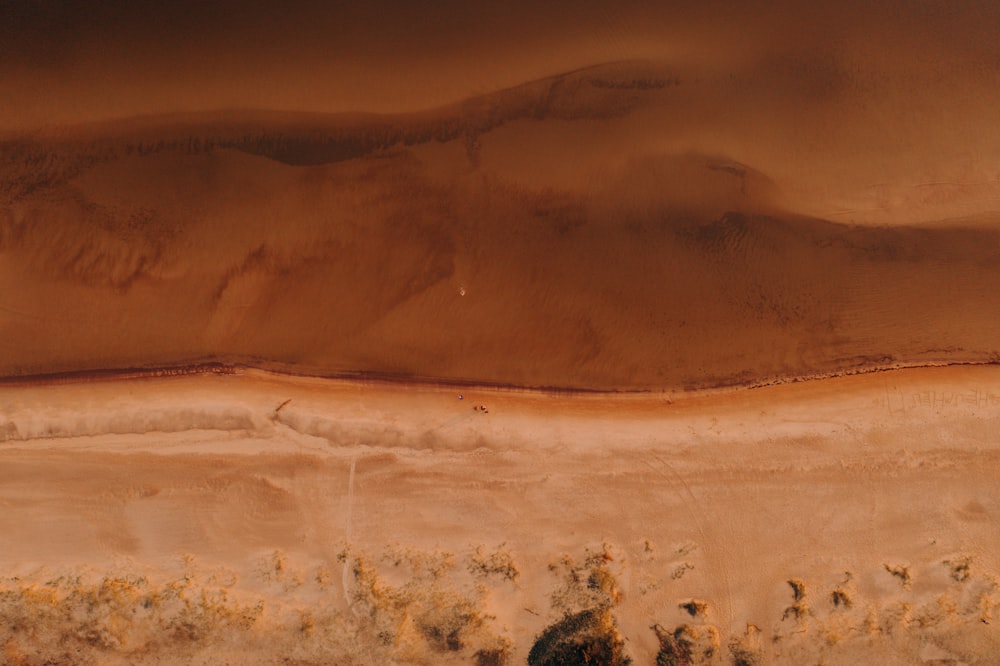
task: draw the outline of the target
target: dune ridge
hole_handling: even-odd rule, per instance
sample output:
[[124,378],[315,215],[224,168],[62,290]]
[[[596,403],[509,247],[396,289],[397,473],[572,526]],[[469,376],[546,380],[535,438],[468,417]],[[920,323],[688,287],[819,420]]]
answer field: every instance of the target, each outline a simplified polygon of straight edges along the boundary
[[331,374],[312,374],[277,365],[253,365],[249,363],[222,363],[210,361],[180,365],[82,370],[32,375],[9,375],[0,377],[0,385],[21,386],[25,387],[152,379],[198,375],[241,375],[281,377],[334,382],[363,386],[391,386],[420,389],[466,389],[571,396],[609,396],[622,397],[652,394],[681,395],[715,395],[784,385],[903,370],[992,366],[1000,364],[993,359],[984,361],[968,361],[878,364],[865,363],[853,368],[820,374],[759,378],[754,382],[746,382],[674,389],[664,387],[633,389],[606,389],[565,386],[525,385],[482,382],[463,378],[430,377],[360,371]]
[[994,362],[999,355],[997,321],[985,316],[1000,294],[1000,232],[989,211],[935,225],[868,226],[828,221],[788,209],[782,183],[732,155],[686,150],[664,138],[685,136],[687,125],[670,126],[700,82],[652,63],[617,63],[537,81],[443,109],[395,118],[262,115],[249,122],[230,114],[206,120],[152,120],[71,131],[64,137],[28,137],[4,144],[0,214],[0,278],[10,287],[0,298],[0,377],[219,362],[330,376],[365,375],[504,385],[606,390],[693,390],[900,365]]

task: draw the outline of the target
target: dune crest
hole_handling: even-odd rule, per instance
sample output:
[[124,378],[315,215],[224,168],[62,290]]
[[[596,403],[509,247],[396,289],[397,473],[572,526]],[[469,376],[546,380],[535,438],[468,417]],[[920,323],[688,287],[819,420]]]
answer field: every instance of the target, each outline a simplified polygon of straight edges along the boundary
[[[997,300],[1000,267],[993,257],[1000,235],[991,224],[879,228],[844,225],[795,214],[783,208],[780,182],[729,156],[643,149],[629,142],[637,118],[687,85],[653,64],[627,63],[578,71],[484,96],[450,108],[397,118],[285,116],[147,120],[139,125],[79,130],[78,137],[25,139],[6,144],[0,219],[0,271],[9,286],[0,305],[0,375],[26,375],[205,362],[236,363],[322,375],[365,373],[471,382],[609,390],[698,388],[760,382],[902,364],[988,362],[998,357],[996,321],[975,316]],[[612,138],[581,151],[572,137],[597,130]]]

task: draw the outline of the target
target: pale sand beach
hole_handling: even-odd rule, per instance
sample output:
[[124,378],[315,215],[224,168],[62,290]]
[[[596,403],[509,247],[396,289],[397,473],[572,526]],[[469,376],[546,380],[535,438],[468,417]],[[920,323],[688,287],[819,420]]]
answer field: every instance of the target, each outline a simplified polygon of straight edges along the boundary
[[3,646],[10,661],[22,655],[84,663],[276,663],[501,663],[497,654],[522,664],[545,628],[576,612],[608,612],[633,663],[652,663],[661,647],[654,625],[694,651],[690,663],[991,663],[997,645],[998,569],[995,478],[1000,407],[1000,370],[992,366],[901,370],[713,394],[557,395],[550,393],[307,379],[252,372],[0,388],[2,579]]

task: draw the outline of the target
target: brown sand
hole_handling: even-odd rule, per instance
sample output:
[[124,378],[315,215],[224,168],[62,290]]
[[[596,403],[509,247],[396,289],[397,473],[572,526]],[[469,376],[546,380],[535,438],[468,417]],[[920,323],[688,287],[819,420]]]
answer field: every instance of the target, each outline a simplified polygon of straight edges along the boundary
[[671,633],[678,625],[697,654],[714,648],[714,658],[692,663],[738,663],[733,655],[761,654],[766,663],[991,663],[997,647],[996,464],[995,434],[1000,426],[1000,376],[994,367],[905,370],[703,396],[572,396],[480,389],[456,390],[288,378],[256,372],[2,388],[1,534],[3,641],[9,662],[22,655],[83,663],[218,663],[272,663],[278,655],[299,663],[468,663],[504,654],[522,664],[537,636],[567,613],[606,607],[635,664],[651,663],[660,643],[652,625]]
[[[680,8],[541,12],[469,10],[446,4],[414,14],[377,4],[344,14],[312,8],[286,23],[255,6],[137,13],[111,3],[81,12],[50,3],[0,8],[0,545],[0,663],[560,664],[718,664],[995,663],[997,650],[996,435],[1000,413],[1000,189],[995,9],[952,13],[927,6],[796,7],[775,1],[765,11]],[[587,42],[594,28],[614,32],[620,48]]]
[[[713,98],[702,82],[663,64],[623,63],[574,71],[420,114],[361,116],[260,113],[172,116],[30,134],[4,143],[0,176],[0,355],[0,376],[216,361],[324,375],[360,372],[487,383],[603,389],[676,389],[752,383],[779,378],[910,364],[993,361],[1000,357],[998,319],[987,314],[1000,306],[1000,236],[988,201],[962,195],[963,220],[944,219],[953,211],[924,199],[884,209],[894,226],[855,226],[802,215],[795,178],[778,172],[774,157],[748,149],[727,155],[705,142],[696,153],[681,145],[696,134],[690,114]],[[854,192],[850,182],[824,181],[831,191]],[[729,125],[710,116],[705,131]]]

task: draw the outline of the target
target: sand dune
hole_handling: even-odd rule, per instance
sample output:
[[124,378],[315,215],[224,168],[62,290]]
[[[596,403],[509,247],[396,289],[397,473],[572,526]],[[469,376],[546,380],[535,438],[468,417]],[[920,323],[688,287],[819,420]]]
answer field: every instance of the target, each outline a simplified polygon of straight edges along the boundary
[[[626,63],[586,69],[502,91],[437,111],[399,117],[288,115],[166,118],[79,128],[67,136],[27,138],[5,144],[0,232],[0,270],[8,287],[0,303],[0,374],[13,375],[214,361],[329,375],[358,372],[518,385],[613,389],[698,388],[905,364],[994,361],[998,354],[995,318],[979,316],[996,305],[998,232],[987,211],[975,223],[884,227],[845,225],[798,214],[783,202],[782,184],[732,156],[664,151],[638,141],[668,134],[662,123],[636,135],[644,110],[662,109],[689,84],[658,64]],[[582,145],[581,136],[605,136]]]
[[[997,651],[996,436],[1000,414],[1000,186],[995,45],[984,19],[938,11],[930,31],[916,25],[932,8],[908,6],[890,21],[874,9],[852,26],[841,9],[783,7],[773,15],[674,7],[670,17],[624,5],[613,17],[587,6],[552,13],[514,46],[492,32],[521,23],[485,11],[462,39],[484,41],[468,52],[505,54],[487,66],[446,43],[447,58],[411,57],[404,45],[448,30],[466,9],[447,3],[412,15],[362,5],[343,16],[312,8],[299,31],[254,7],[166,12],[164,27],[240,46],[239,64],[224,65],[151,35],[131,9],[119,11],[132,36],[98,40],[110,14],[39,5],[3,13],[0,122],[0,664],[478,664],[989,664]],[[657,37],[589,47],[574,31],[630,21]],[[142,35],[143,52],[112,66],[104,61]],[[246,77],[247,62],[270,73],[261,85]],[[349,35],[352,16],[370,29]]]

